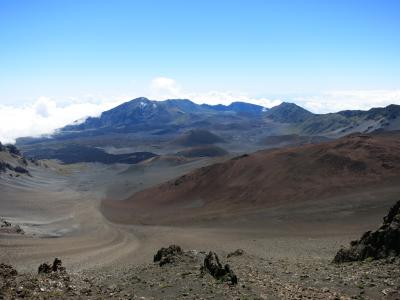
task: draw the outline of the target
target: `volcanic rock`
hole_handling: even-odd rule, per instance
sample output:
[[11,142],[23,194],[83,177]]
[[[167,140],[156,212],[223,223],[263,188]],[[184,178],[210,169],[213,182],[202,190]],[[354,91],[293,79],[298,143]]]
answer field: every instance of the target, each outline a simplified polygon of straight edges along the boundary
[[237,284],[238,280],[237,277],[231,269],[229,265],[227,264],[223,267],[216,253],[211,251],[210,251],[208,255],[205,257],[204,262],[203,270],[205,270],[211,274],[212,276],[218,280],[226,281],[233,285]]
[[52,265],[46,262],[41,264],[38,269],[38,274],[48,274],[54,272],[65,272],[65,268],[63,267],[62,266],[62,262],[60,259],[56,258],[55,258]]
[[361,261],[367,259],[380,259],[392,256],[400,256],[400,201],[398,201],[390,210],[387,216],[384,217],[384,221],[380,228],[374,232],[368,231],[363,234],[360,240],[352,241],[349,249],[340,249],[334,258],[334,262],[338,263],[354,261]]
[[167,248],[161,248],[154,256],[154,262],[159,262],[159,265],[162,266],[166,264],[175,262],[179,256],[180,256],[184,253],[183,252],[180,246],[176,245],[171,245]]

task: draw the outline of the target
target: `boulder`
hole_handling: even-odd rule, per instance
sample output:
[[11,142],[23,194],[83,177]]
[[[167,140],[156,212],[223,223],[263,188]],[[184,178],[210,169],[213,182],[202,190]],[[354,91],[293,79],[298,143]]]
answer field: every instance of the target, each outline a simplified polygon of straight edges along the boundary
[[53,262],[52,266],[52,270],[53,272],[62,271],[64,270],[62,266],[62,261],[60,259],[56,258],[55,259]]
[[379,259],[386,258],[390,256],[400,256],[400,200],[389,210],[389,213],[384,217],[382,225],[375,231],[368,231],[363,234],[360,240],[352,241],[348,249],[340,249],[337,253],[333,261],[337,263],[355,261],[361,261],[367,259]]
[[201,270],[205,270],[218,280],[226,281],[233,285],[237,284],[238,282],[237,276],[234,273],[228,264],[227,264],[223,267],[216,253],[211,251],[210,251],[208,255],[205,257],[204,261],[204,265]]
[[52,268],[50,264],[46,262],[39,265],[38,270],[38,274],[48,274],[52,272]]
[[20,166],[16,166],[15,168],[14,166],[14,171],[21,174],[29,174],[29,171],[26,169]]
[[178,257],[180,257],[183,253],[183,252],[180,246],[176,245],[170,245],[169,247],[165,248],[164,247],[158,250],[156,254],[154,256],[154,262],[159,262],[159,265],[162,266],[166,264],[172,263],[176,261]]
[[38,274],[46,274],[58,272],[65,272],[65,268],[63,267],[62,266],[62,261],[60,260],[61,259],[55,258],[52,265],[46,262],[41,264],[38,269]]

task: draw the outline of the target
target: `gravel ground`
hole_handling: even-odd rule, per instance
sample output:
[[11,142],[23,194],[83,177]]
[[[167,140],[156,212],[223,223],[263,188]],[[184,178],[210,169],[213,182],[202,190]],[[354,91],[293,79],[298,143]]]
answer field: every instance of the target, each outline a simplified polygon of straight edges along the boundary
[[229,264],[238,277],[238,284],[234,285],[214,278],[209,273],[200,271],[206,252],[192,250],[180,256],[173,262],[160,267],[158,263],[152,263],[129,267],[72,273],[59,272],[47,274],[15,274],[4,266],[1,267],[0,286],[0,299],[30,298],[35,299],[174,299],[400,299],[400,258],[393,258],[382,260],[340,264],[334,264],[327,260],[311,260],[301,259],[297,261],[289,259],[262,258],[246,254],[228,257],[220,253],[220,261]]

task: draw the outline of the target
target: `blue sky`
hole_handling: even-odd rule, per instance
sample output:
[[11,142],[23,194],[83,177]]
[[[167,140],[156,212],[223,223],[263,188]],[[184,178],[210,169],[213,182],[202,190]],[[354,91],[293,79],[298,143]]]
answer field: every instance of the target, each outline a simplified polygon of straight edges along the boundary
[[344,108],[366,108],[384,103],[400,101],[400,1],[377,0],[281,1],[216,1],[132,1],[80,1],[0,0],[0,105],[27,105],[41,99],[50,99],[58,105],[80,102],[100,103],[127,100],[138,96],[159,97],[192,97],[199,102],[226,102],[238,98],[271,105],[282,99],[300,103],[312,110],[324,112]]

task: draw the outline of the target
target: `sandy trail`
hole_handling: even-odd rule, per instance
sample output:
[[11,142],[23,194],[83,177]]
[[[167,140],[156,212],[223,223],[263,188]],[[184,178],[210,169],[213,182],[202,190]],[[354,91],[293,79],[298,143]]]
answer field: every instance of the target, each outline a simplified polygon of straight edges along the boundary
[[[22,270],[34,270],[41,262],[49,260],[55,257],[62,257],[68,267],[74,270],[84,269],[106,265],[117,259],[134,251],[138,245],[138,239],[126,230],[122,230],[106,221],[98,210],[98,204],[103,193],[101,189],[88,190],[82,186],[89,187],[88,183],[83,184],[85,178],[79,179],[82,170],[77,169],[66,176],[47,171],[45,172],[39,171],[31,178],[27,178],[16,183],[3,181],[0,187],[2,192],[1,206],[2,216],[21,225],[26,232],[25,236],[18,235],[12,236],[6,235],[0,236],[0,246],[3,250],[0,255],[0,261],[14,264]],[[76,184],[77,180],[81,182],[80,186]]]
[[[0,234],[0,261],[14,265],[21,271],[35,271],[40,263],[51,260],[55,257],[60,257],[71,271],[79,271],[85,269],[94,269],[111,266],[149,261],[152,257],[149,252],[154,253],[153,243],[145,246],[153,230],[147,228],[138,230],[131,226],[123,226],[111,223],[103,217],[99,209],[101,199],[112,194],[117,198],[122,198],[134,191],[159,182],[185,172],[190,169],[203,165],[206,161],[198,161],[192,164],[170,168],[164,166],[160,168],[133,166],[76,165],[45,169],[37,168],[32,171],[33,177],[13,178],[0,178],[0,215],[11,221],[21,225],[26,234],[18,235]],[[154,239],[159,240],[157,230]]]

